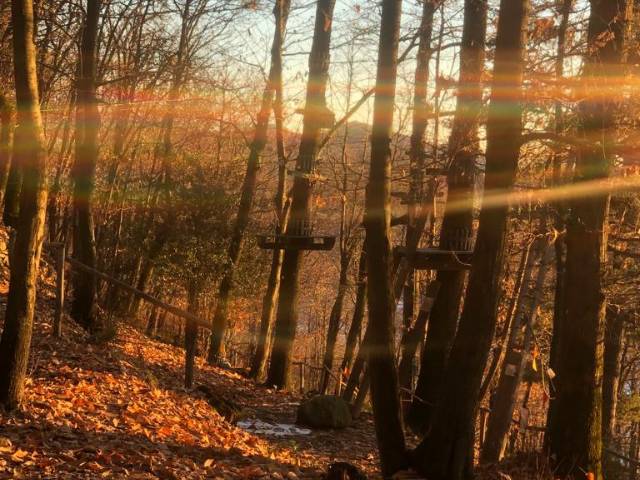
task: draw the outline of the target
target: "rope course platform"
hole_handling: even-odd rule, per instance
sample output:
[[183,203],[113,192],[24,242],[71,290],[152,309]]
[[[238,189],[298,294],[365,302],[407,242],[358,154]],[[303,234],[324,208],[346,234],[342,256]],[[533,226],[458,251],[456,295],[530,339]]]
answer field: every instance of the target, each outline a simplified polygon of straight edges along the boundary
[[[413,268],[417,270],[446,270],[450,271],[470,269],[473,251],[451,250],[444,250],[437,248],[418,248],[413,255]],[[407,256],[406,247],[400,246],[394,248],[394,254],[400,257]]]
[[[412,264],[414,269],[419,270],[444,270],[448,271],[467,270],[471,268],[471,263],[473,255],[473,234],[471,230],[467,228],[457,228],[441,239],[440,243],[440,247],[418,248],[412,256]],[[407,255],[407,248],[403,246],[398,246],[394,248],[394,255],[401,258]]]
[[327,251],[333,248],[337,238],[333,236],[317,235],[306,236],[300,235],[258,235],[257,240],[258,246],[263,249],[278,250],[282,250],[286,249],[291,250]]
[[[272,250],[293,250],[326,251],[330,250],[334,247],[336,240],[336,236],[326,235],[318,235],[313,233],[313,227],[311,221],[307,220],[291,220],[284,233],[268,234],[257,235],[257,243],[260,248]],[[277,231],[282,231],[282,228],[278,228]]]

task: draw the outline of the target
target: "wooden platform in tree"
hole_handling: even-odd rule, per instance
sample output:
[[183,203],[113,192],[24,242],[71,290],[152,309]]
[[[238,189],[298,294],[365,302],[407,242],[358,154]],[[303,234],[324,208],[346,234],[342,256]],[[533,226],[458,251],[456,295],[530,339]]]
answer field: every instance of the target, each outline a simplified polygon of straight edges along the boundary
[[324,181],[328,178],[314,171],[309,172],[301,170],[295,169],[297,170],[287,170],[287,173],[292,176],[306,179],[312,182],[320,182]]
[[[422,249],[417,249],[415,253],[413,266],[417,270],[465,270],[470,268],[473,251],[465,251],[443,250],[435,248],[424,248]],[[401,257],[406,255],[406,248],[401,246],[394,249],[394,254]]]
[[304,250],[322,250],[327,251],[332,249],[335,244],[336,238],[333,236],[324,236],[320,235],[304,236],[282,235],[258,235],[257,240],[258,246],[263,249],[268,249],[272,250],[279,249]]

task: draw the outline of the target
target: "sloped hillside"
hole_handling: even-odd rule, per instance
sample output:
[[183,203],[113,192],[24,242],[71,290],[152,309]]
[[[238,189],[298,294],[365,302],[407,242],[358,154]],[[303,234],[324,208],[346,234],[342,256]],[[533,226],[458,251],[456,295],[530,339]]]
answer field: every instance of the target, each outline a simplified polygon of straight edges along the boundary
[[[313,432],[309,435],[282,438],[258,437],[234,426],[217,413],[200,390],[186,391],[182,386],[183,350],[151,340],[127,325],[119,324],[116,338],[105,344],[92,343],[85,333],[67,319],[62,340],[51,337],[54,275],[44,259],[29,371],[23,408],[20,412],[0,415],[0,478],[138,478],[185,479],[320,478],[328,463],[335,459],[356,462],[371,473],[376,464],[374,437],[370,420],[365,419],[356,427],[339,432]],[[208,366],[199,361],[198,383],[224,395],[242,407],[242,417],[281,422],[293,421],[298,400],[295,396],[272,391],[261,387],[233,372]],[[2,302],[6,301],[7,281],[7,263],[5,254],[0,256],[0,280],[3,287]]]
[[[310,434],[278,437],[248,433],[222,417],[207,401],[207,391],[215,392],[241,407],[239,418],[265,421],[274,424],[293,424],[300,399],[298,395],[275,391],[256,384],[235,372],[210,366],[198,358],[197,379],[198,388],[188,391],[182,387],[184,350],[148,338],[130,326],[120,322],[115,338],[103,343],[95,341],[66,317],[61,340],[51,336],[55,275],[45,255],[42,267],[34,332],[24,403],[20,411],[9,414],[0,411],[0,479],[282,479],[321,479],[331,461],[345,461],[355,464],[372,479],[379,478],[377,450],[371,415],[366,413],[350,428],[338,431],[314,430]],[[539,478],[537,460],[525,459],[509,466],[490,467],[479,473],[481,480]],[[8,263],[6,253],[6,232],[0,228],[0,307],[4,309],[8,287]],[[406,478],[420,478],[407,472]],[[0,323],[5,316],[0,311]]]

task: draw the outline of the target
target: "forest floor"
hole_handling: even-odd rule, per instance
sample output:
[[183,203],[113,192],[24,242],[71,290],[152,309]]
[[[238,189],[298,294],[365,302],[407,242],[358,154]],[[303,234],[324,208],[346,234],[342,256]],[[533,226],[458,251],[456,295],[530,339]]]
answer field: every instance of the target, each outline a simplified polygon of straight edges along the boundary
[[[0,413],[0,479],[97,479],[101,478],[152,479],[320,479],[332,461],[344,461],[357,465],[372,479],[379,478],[377,452],[371,415],[365,412],[351,427],[341,430],[314,430],[306,435],[279,437],[252,434],[225,420],[208,402],[201,390],[185,390],[183,386],[184,350],[148,338],[130,326],[120,323],[115,338],[103,344],[91,340],[84,331],[66,319],[62,339],[51,336],[54,275],[48,263],[44,262],[40,281],[30,360],[23,404],[18,412]],[[209,366],[198,359],[196,384],[206,386],[242,407],[241,418],[292,425],[300,396],[268,389],[230,370]],[[0,323],[8,288],[7,258],[0,247]],[[525,478],[499,476],[495,470],[483,478]],[[0,244],[6,239],[0,230]]]
[[[375,444],[370,419],[363,419],[354,427],[339,431],[313,431],[310,435],[280,438],[261,438],[239,429],[220,416],[199,391],[186,391],[182,386],[182,354],[177,348],[151,341],[129,327],[121,326],[116,340],[103,346],[92,345],[80,331],[67,327],[63,340],[55,340],[49,336],[46,324],[36,325],[32,357],[23,408],[17,414],[0,416],[0,478],[289,478],[317,478],[333,459],[353,461],[371,472],[375,467]],[[232,372],[200,365],[199,381],[243,407],[243,416],[280,423],[292,423],[298,399],[293,396],[260,387]]]
[[[109,478],[145,479],[304,479],[319,478],[333,460],[355,463],[375,479],[377,467],[377,453],[371,416],[366,413],[349,429],[329,431],[313,430],[310,434],[284,437],[260,436],[242,430],[219,415],[200,390],[185,390],[183,386],[184,350],[150,339],[130,326],[119,323],[115,339],[103,344],[93,342],[82,329],[66,319],[62,339],[51,336],[54,275],[47,263],[43,262],[28,373],[23,404],[20,411],[0,414],[0,478],[53,478],[76,479]],[[196,381],[240,405],[242,419],[257,419],[272,423],[293,423],[300,396],[268,389],[229,370],[208,366],[199,358]],[[4,308],[8,287],[7,260],[0,250],[0,309]]]

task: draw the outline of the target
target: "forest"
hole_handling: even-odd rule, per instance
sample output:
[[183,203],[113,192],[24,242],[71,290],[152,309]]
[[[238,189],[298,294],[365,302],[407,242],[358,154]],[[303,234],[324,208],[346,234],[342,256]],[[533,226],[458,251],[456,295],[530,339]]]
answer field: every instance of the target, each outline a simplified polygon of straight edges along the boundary
[[640,0],[0,0],[0,311],[0,479],[162,479],[629,480],[640,479],[640,153]]

